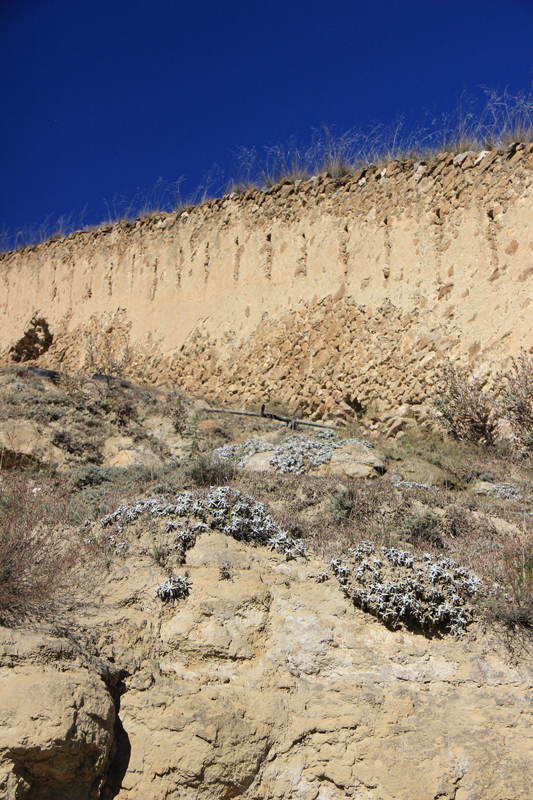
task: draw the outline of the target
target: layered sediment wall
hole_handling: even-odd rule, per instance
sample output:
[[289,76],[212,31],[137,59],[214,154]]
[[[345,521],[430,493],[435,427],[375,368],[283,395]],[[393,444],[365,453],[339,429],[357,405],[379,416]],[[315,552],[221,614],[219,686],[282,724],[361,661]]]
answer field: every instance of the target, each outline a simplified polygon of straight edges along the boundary
[[130,373],[152,382],[169,382],[209,397],[242,402],[280,401],[319,415],[348,413],[377,399],[382,406],[424,402],[434,382],[434,366],[446,355],[493,375],[523,348],[533,353],[532,297],[533,277],[533,145],[518,144],[505,151],[443,155],[430,163],[395,162],[369,167],[337,180],[322,175],[305,182],[285,182],[265,192],[253,189],[199,205],[179,214],[163,214],[83,232],[0,256],[0,350],[4,361],[36,360],[40,366],[78,369],[86,363],[88,344],[97,349],[109,344],[119,355],[127,335],[131,348]]

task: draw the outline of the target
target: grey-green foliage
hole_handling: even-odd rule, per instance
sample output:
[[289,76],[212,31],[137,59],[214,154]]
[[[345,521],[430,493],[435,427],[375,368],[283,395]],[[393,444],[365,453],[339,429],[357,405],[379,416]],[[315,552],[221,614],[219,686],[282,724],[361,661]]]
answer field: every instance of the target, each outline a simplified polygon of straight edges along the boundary
[[332,431],[325,430],[320,432],[313,438],[305,434],[295,434],[288,437],[279,445],[274,445],[270,443],[254,439],[248,440],[242,444],[224,446],[214,451],[214,457],[223,460],[235,460],[240,467],[244,466],[246,458],[258,452],[275,451],[269,462],[277,473],[284,474],[302,474],[325,463],[329,462],[337,450],[345,444],[356,443],[371,448],[375,446],[371,443],[357,439],[342,439]]
[[428,509],[422,513],[407,515],[402,518],[398,531],[401,537],[410,542],[422,541],[435,546],[442,546],[441,533],[441,522],[438,516]]
[[[283,554],[289,560],[305,553],[305,547],[302,541],[292,539],[268,512],[263,504],[244,494],[228,487],[212,487],[206,495],[189,492],[180,492],[170,502],[163,496],[152,497],[129,504],[122,504],[114,512],[103,517],[100,522],[103,527],[111,527],[122,533],[123,526],[134,522],[145,514],[153,518],[166,519],[167,533],[174,532],[175,541],[174,548],[180,548],[184,552],[194,545],[196,534],[214,527],[237,540],[269,546],[274,550]],[[178,523],[179,518],[185,518],[185,523]]]
[[181,599],[186,598],[189,594],[191,584],[188,579],[177,575],[173,575],[156,588],[156,596],[165,601],[173,599]]
[[456,636],[463,634],[473,617],[472,599],[483,592],[481,580],[472,572],[447,558],[436,559],[428,553],[421,558],[401,549],[382,547],[379,558],[373,557],[375,549],[371,542],[365,542],[356,548],[350,559],[334,559],[330,564],[345,594],[358,606],[371,613],[393,628],[398,628],[402,623],[418,626],[429,633],[448,632]]

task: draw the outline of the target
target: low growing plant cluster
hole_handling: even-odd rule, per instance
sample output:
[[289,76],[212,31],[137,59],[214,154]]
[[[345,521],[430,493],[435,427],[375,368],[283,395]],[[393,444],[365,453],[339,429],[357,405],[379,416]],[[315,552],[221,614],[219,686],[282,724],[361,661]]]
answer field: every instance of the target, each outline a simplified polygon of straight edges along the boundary
[[[237,540],[267,546],[271,549],[284,555],[287,561],[305,555],[306,547],[302,540],[292,538],[268,512],[264,504],[229,487],[213,487],[206,493],[180,492],[169,503],[164,496],[153,497],[130,504],[122,504],[112,513],[104,516],[99,523],[105,528],[113,525],[113,530],[122,535],[124,525],[134,522],[144,515],[166,520],[167,547],[173,551],[183,564],[186,551],[193,546],[199,533],[215,528]],[[181,518],[185,518],[184,522],[176,522]]]
[[276,446],[261,440],[250,439],[242,444],[226,445],[215,450],[214,457],[220,461],[227,462],[235,461],[240,468],[244,466],[246,458],[260,452],[275,451],[269,462],[277,473],[301,475],[312,469],[330,461],[338,448],[351,443],[361,444],[373,449],[374,444],[358,439],[341,439],[335,432],[325,430],[318,433],[312,438],[304,434],[297,434],[287,437],[282,444]]
[[421,628],[431,633],[448,632],[455,636],[463,634],[474,613],[471,601],[486,591],[482,585],[481,579],[468,569],[445,557],[435,558],[429,553],[419,557],[407,551],[392,547],[381,547],[380,557],[374,557],[375,545],[367,541],[356,547],[350,559],[332,559],[331,568],[341,585],[343,592],[359,607],[371,613],[393,628],[398,628],[401,623]]
[[189,595],[191,584],[188,579],[177,575],[173,575],[156,588],[156,596],[165,602],[165,601],[177,599],[184,599]]

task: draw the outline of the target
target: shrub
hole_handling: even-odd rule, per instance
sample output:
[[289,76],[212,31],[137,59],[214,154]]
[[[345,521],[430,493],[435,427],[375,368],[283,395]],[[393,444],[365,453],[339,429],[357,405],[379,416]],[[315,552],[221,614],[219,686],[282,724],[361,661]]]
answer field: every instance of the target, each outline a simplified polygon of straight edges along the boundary
[[429,510],[422,513],[404,517],[401,522],[399,530],[400,536],[409,542],[420,546],[431,545],[437,548],[443,548],[443,542],[441,536],[441,527],[439,517]]
[[493,597],[487,608],[487,613],[489,620],[502,623],[507,634],[507,644],[512,649],[521,644],[524,648],[529,649],[533,635],[533,538],[531,534],[519,543],[505,548],[503,560],[504,575],[503,580],[507,592]]
[[87,337],[86,367],[90,372],[94,373],[93,378],[102,391],[103,396],[107,398],[114,389],[121,386],[126,373],[132,366],[134,353],[129,341],[129,334],[120,334],[111,328],[107,330],[100,330],[95,333],[89,333]]
[[359,522],[363,522],[372,516],[381,502],[380,492],[373,491],[374,487],[358,486],[352,484],[337,491],[328,510],[337,519],[352,519]]
[[113,482],[113,472],[108,468],[95,465],[90,465],[81,470],[75,484],[76,488],[81,488],[98,486],[106,482]]
[[440,391],[434,399],[437,419],[454,439],[470,441],[483,444],[489,446],[493,446],[497,427],[497,421],[493,400],[483,389],[483,382],[474,376],[470,370],[457,368],[449,361],[442,365],[437,375],[440,385]]
[[498,404],[499,411],[510,423],[515,437],[516,447],[523,455],[533,451],[533,357],[527,355],[525,351],[521,350],[516,360],[512,359],[512,369],[502,376],[505,383]]
[[65,511],[55,497],[49,506],[40,486],[32,488],[21,475],[4,476],[0,497],[0,623],[39,607],[48,602],[65,586],[67,577],[74,560],[77,548],[62,535],[58,526]]
[[186,434],[188,423],[188,412],[187,405],[183,396],[177,392],[173,391],[168,393],[166,397],[165,411],[171,419],[174,430],[181,435]]
[[186,474],[197,486],[202,487],[215,486],[226,484],[235,478],[237,473],[237,467],[231,462],[220,460],[215,457],[211,454],[198,454],[191,462],[186,470]]
[[137,419],[137,407],[133,400],[122,396],[117,396],[114,400],[111,405],[116,417],[117,423],[121,426],[126,426],[131,421]]
[[522,542],[514,551],[507,554],[507,572],[514,600],[518,606],[531,605],[533,611],[533,538],[531,537],[527,540]]

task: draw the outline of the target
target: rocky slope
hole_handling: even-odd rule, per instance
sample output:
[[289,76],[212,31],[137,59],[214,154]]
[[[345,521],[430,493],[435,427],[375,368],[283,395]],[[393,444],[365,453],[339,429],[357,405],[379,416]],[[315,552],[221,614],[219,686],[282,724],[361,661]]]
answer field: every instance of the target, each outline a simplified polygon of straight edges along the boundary
[[[149,513],[133,506],[109,520],[86,527],[85,536],[107,546],[109,568],[96,555],[81,568],[64,624],[1,629],[0,740],[3,791],[7,798],[122,798],[269,798],[401,800],[503,798],[528,798],[533,764],[533,672],[528,658],[511,662],[501,640],[474,624],[460,637],[390,629],[351,603],[324,561],[310,555],[291,558],[264,545],[240,541],[224,533],[224,520],[190,529],[194,508],[188,512]],[[187,577],[189,592],[180,599],[161,600],[156,591],[168,573],[153,559],[154,542],[172,545],[169,567]],[[171,501],[186,508],[191,499],[184,494]]]
[[[242,799],[362,800],[527,800],[533,768],[533,675],[528,624],[519,628],[516,616],[489,621],[486,604],[527,590],[533,507],[530,468],[478,450],[463,451],[436,437],[420,418],[402,410],[350,433],[284,430],[268,419],[201,416],[199,401],[129,385],[99,388],[98,382],[59,384],[10,369],[0,383],[0,501],[0,547],[18,530],[8,513],[12,505],[28,521],[23,544],[37,555],[25,564],[25,581],[45,566],[45,553],[31,548],[44,530],[49,544],[73,563],[52,605],[7,606],[0,581],[0,794],[10,800],[203,800]],[[0,549],[3,582],[9,580],[9,551]],[[25,480],[24,505],[14,506],[14,493]],[[211,476],[234,486],[207,487]],[[38,509],[49,502],[51,524]],[[229,469],[232,458],[242,471]]]

